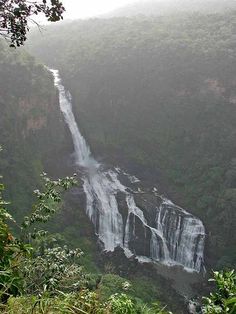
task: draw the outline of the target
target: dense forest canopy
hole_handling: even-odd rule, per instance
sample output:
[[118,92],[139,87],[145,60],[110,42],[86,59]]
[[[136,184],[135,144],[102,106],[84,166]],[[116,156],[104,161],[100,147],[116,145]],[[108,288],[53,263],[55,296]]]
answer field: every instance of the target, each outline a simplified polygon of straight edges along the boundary
[[[49,167],[50,173],[57,176],[61,173],[54,164],[58,164],[58,168],[62,167],[61,160],[57,159],[71,145],[65,142],[65,129],[60,116],[57,93],[54,86],[51,73],[33,57],[23,50],[10,49],[5,42],[0,42],[0,108],[1,112],[0,123],[0,172],[1,176],[0,189],[0,311],[5,314],[16,313],[23,314],[34,313],[73,313],[77,311],[87,313],[119,313],[128,309],[130,313],[168,313],[165,305],[167,298],[171,309],[181,309],[184,300],[179,301],[176,293],[161,277],[157,286],[155,280],[147,279],[144,274],[140,274],[141,267],[137,267],[137,262],[132,266],[140,271],[134,277],[128,279],[115,274],[115,267],[119,269],[120,265],[114,266],[111,262],[99,267],[95,264],[96,258],[102,260],[101,254],[96,256],[96,239],[91,235],[92,229],[88,221],[84,217],[84,209],[77,204],[73,207],[64,200],[60,205],[62,190],[66,190],[72,185],[79,183],[72,178],[50,180],[43,171]],[[158,288],[159,284],[169,291],[168,296]],[[80,250],[85,248],[85,258]],[[64,164],[66,174],[73,169],[68,170]],[[52,166],[46,165],[49,159]],[[163,300],[164,304],[156,300]],[[43,228],[42,223],[47,223]]]
[[[155,1],[141,1],[96,19],[69,22],[45,27],[40,35],[35,27],[25,49],[10,49],[9,43],[0,40],[0,310],[5,314],[48,313],[147,314],[178,314],[195,313],[234,313],[236,306],[236,273],[227,269],[236,267],[236,78],[236,5],[234,0],[159,0]],[[49,21],[61,20],[64,7],[59,0],[33,2],[22,0],[0,1],[0,35],[7,36],[13,47],[22,45],[26,39],[30,17],[40,12],[45,14]],[[111,225],[110,237],[117,231],[116,219],[119,215],[126,223],[119,224],[125,231],[121,242],[111,250],[106,251],[105,242],[97,231],[101,219]],[[62,107],[62,102],[67,103],[81,150],[86,149],[88,165],[78,162],[75,141]],[[200,255],[200,268],[188,267],[165,252],[185,253],[186,238],[193,242],[193,250],[186,250],[195,265]],[[214,272],[214,286],[206,282],[212,268],[227,270]],[[200,298],[215,287],[215,292],[204,298]],[[105,219],[112,208],[118,211],[113,211],[110,220]],[[158,251],[158,259],[154,259],[153,248]],[[89,213],[88,201],[95,210]],[[199,242],[202,249],[198,256]],[[198,294],[198,300],[190,298]],[[59,69],[59,73],[48,68]],[[205,235],[206,247],[203,255]],[[128,256],[124,249],[130,249]],[[77,174],[70,178],[74,170]]]
[[79,123],[91,146],[97,153],[115,160],[119,156],[137,165],[139,169],[148,168],[156,173],[156,182],[162,182],[179,203],[201,217],[206,224],[208,235],[208,263],[216,265],[235,265],[235,226],[236,221],[235,210],[235,120],[236,116],[235,97],[235,43],[235,11],[223,14],[201,15],[202,14],[156,17],[117,18],[105,20],[82,21],[48,28],[40,38],[33,32],[29,49],[45,62],[59,69],[66,85],[72,94],[78,115]]
[[[0,172],[7,187],[7,197],[12,203],[11,208],[17,218],[21,220],[32,200],[32,188],[37,186],[39,180],[40,174],[44,169],[47,158],[50,156],[53,150],[58,149],[63,141],[64,132],[64,128],[60,121],[57,94],[54,88],[53,81],[51,76],[43,65],[35,61],[35,58],[22,50],[17,50],[8,47],[8,44],[4,41],[0,41],[0,108],[1,112],[0,119],[0,142],[3,149],[0,155]],[[57,137],[56,134],[62,134]]]
[[[47,310],[53,313],[58,313],[58,309],[72,313],[68,308],[72,307],[97,313],[108,313],[108,302],[114,303],[114,311],[109,308],[110,314],[130,306],[131,314],[143,309],[143,313],[153,313],[157,310],[167,314],[164,304],[168,303],[170,308],[177,311],[182,308],[183,302],[167,281],[158,276],[158,283],[141,272],[142,267],[135,263],[127,267],[134,270],[129,278],[124,277],[127,273],[123,270],[123,277],[119,277],[120,271],[119,260],[107,262],[98,252],[92,227],[81,204],[70,202],[65,196],[62,204],[58,204],[58,194],[53,191],[67,185],[68,179],[52,181],[40,173],[46,170],[54,177],[72,174],[70,159],[65,162],[64,157],[68,157],[71,147],[59,110],[58,95],[53,84],[53,78],[49,70],[23,49],[11,49],[4,41],[0,43],[0,113],[0,173],[1,177],[0,188],[0,311],[5,314],[16,313],[23,314],[32,313],[32,308],[37,313]],[[158,287],[165,287],[169,291],[168,295]],[[54,213],[55,218],[47,222]],[[156,300],[161,300],[163,304],[158,302],[152,305]],[[41,223],[47,221],[43,229]],[[62,298],[63,288],[66,293]],[[81,203],[83,198],[80,192]],[[83,257],[81,249],[85,252]],[[35,229],[30,225],[35,224]],[[25,233],[25,227],[29,231]],[[126,269],[127,265],[121,267]]]

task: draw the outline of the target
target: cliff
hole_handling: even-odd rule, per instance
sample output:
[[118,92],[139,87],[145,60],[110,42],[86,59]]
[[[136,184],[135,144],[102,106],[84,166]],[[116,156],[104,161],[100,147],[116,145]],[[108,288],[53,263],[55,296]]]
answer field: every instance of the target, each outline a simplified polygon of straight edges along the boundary
[[0,143],[3,149],[0,156],[0,172],[4,179],[8,192],[7,199],[11,200],[11,209],[18,218],[22,218],[25,211],[29,210],[32,199],[32,192],[35,187],[39,185],[40,172],[47,170],[47,163],[55,160],[57,155],[65,149],[65,129],[60,114],[58,102],[58,94],[54,86],[52,75],[43,65],[36,62],[34,58],[24,51],[11,49],[4,43],[0,41]]

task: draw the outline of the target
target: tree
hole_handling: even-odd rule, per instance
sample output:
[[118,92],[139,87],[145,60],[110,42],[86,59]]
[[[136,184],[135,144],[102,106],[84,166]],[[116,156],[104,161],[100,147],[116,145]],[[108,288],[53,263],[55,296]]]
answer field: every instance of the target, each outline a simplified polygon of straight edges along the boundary
[[11,47],[18,47],[24,44],[26,39],[26,35],[29,30],[29,25],[30,21],[35,22],[32,17],[37,15],[41,13],[46,17],[48,21],[53,22],[63,19],[62,15],[65,10],[64,6],[60,0],[39,0],[35,1],[19,0],[0,0],[0,35],[9,40]]
[[[3,200],[2,193],[4,187],[0,180],[0,312],[4,314],[15,313],[29,314],[33,313],[37,314],[48,313],[54,314],[58,313],[117,314],[133,314],[137,313],[150,314],[169,314],[164,309],[160,309],[159,304],[154,304],[151,309],[137,299],[123,293],[116,293],[109,296],[107,300],[102,300],[98,292],[93,285],[94,278],[90,274],[86,273],[79,263],[79,259],[82,253],[79,249],[70,249],[66,246],[61,247],[55,234],[51,234],[47,231],[40,228],[40,224],[48,222],[52,217],[60,208],[59,204],[64,191],[77,184],[75,177],[68,177],[56,180],[51,180],[43,173],[44,187],[42,193],[38,190],[34,191],[36,201],[29,216],[25,217],[21,226],[18,225],[7,211],[6,207],[7,203]],[[20,228],[18,236],[14,237],[10,230],[9,218],[14,225]],[[122,286],[122,290],[126,292],[131,287],[127,281]]]
[[205,304],[203,308],[203,314],[216,314],[220,313],[229,314],[236,314],[236,274],[234,269],[230,271],[226,271],[214,272],[214,278],[209,280],[215,282],[216,286],[216,290],[210,294],[210,296],[203,299]]
[[[73,280],[77,279],[81,272],[79,266],[73,264],[76,257],[80,257],[81,253],[80,249],[71,250],[57,246],[47,248],[44,241],[49,238],[47,231],[39,229],[40,223],[46,223],[59,210],[60,206],[62,192],[77,184],[75,177],[68,177],[56,180],[50,180],[45,173],[42,176],[44,183],[44,189],[42,193],[38,190],[34,191],[36,197],[36,201],[32,209],[30,216],[26,216],[23,221],[22,226],[19,226],[7,211],[6,206],[7,204],[2,197],[2,193],[4,186],[0,181],[0,304],[6,302],[10,296],[16,296],[25,291],[30,292],[34,287],[34,292],[41,292],[47,288],[49,290],[56,287],[63,286],[62,281],[68,289],[70,281],[68,274],[72,274]],[[14,237],[10,230],[9,219],[16,227],[20,227],[20,237]]]

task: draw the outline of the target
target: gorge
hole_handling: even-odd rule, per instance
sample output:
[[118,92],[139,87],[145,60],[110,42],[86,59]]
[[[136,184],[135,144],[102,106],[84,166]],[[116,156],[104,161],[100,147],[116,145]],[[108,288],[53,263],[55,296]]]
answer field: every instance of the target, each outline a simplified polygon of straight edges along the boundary
[[[204,270],[204,251],[205,229],[202,222],[191,214],[174,204],[169,200],[162,196],[158,195],[156,189],[152,190],[156,198],[156,203],[151,204],[151,210],[155,212],[155,217],[154,221],[146,218],[142,209],[138,207],[135,201],[134,195],[137,191],[122,184],[118,177],[122,170],[120,169],[106,169],[92,157],[90,150],[85,140],[81,134],[72,111],[71,96],[69,92],[65,90],[57,70],[51,70],[54,76],[55,84],[59,91],[59,96],[60,108],[71,134],[74,146],[76,166],[83,169],[83,188],[86,195],[86,212],[93,224],[97,235],[103,246],[104,250],[108,251],[112,251],[118,246],[124,249],[125,254],[128,257],[134,254],[141,261],[154,261],[163,263],[169,265],[181,265],[187,270],[200,272]],[[117,194],[121,194],[125,197],[126,209],[126,218],[121,215]],[[134,180],[131,176],[130,183],[134,185],[138,179]],[[139,242],[143,243],[140,249]]]
[[[106,314],[174,314],[227,312],[223,307],[230,305],[230,313],[234,313],[236,298],[236,140],[236,40],[235,36],[236,14],[234,0],[147,0],[114,11],[110,14],[83,20],[69,20],[45,25],[40,33],[31,25],[25,47],[14,49],[0,38],[0,266],[0,313],[39,314],[43,311],[49,313],[80,312]],[[222,280],[226,289],[231,284],[230,295],[222,290]],[[7,295],[5,287],[11,287]],[[69,0],[76,5],[79,1]]]

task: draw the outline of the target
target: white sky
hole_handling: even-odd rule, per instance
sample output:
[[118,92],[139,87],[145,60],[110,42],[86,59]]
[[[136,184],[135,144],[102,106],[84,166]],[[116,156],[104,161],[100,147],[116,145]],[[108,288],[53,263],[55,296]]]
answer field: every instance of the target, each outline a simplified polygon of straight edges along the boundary
[[66,9],[66,13],[64,15],[64,19],[71,19],[82,18],[82,19],[91,17],[107,13],[115,9],[137,1],[138,0],[62,0],[63,3]]

